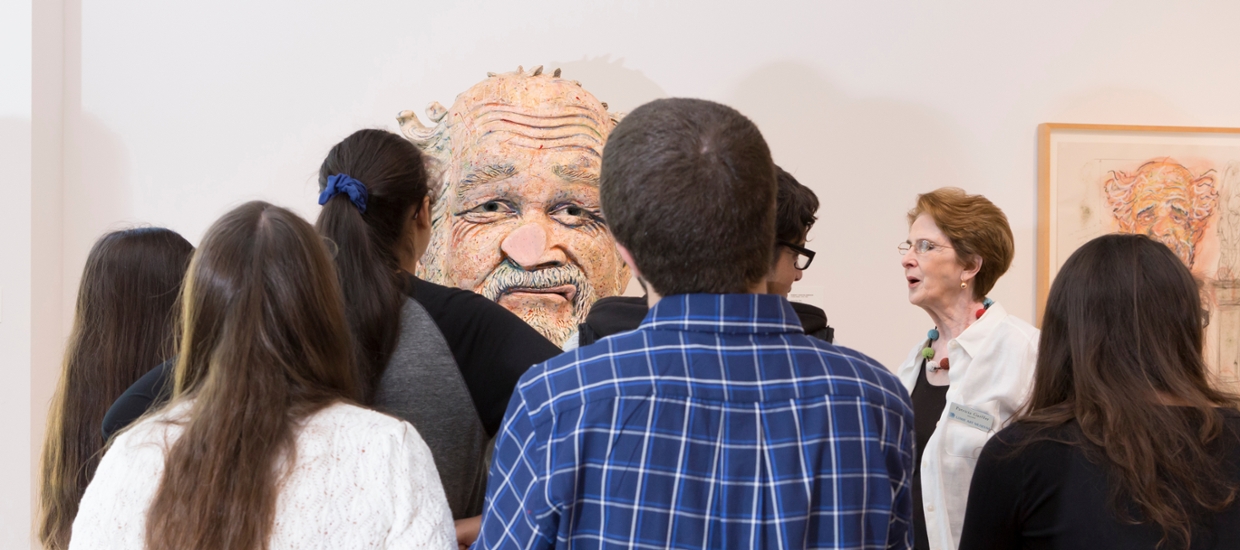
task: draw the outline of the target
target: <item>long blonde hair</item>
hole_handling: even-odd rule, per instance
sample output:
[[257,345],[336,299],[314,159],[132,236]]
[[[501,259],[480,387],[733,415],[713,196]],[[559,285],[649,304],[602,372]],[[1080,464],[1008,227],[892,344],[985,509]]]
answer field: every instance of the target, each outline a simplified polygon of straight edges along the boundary
[[192,400],[183,433],[167,453],[163,477],[149,508],[145,543],[149,550],[196,549],[266,549],[274,522],[279,480],[286,473],[277,466],[294,464],[295,422],[334,402],[358,400],[351,345],[339,284],[324,244],[310,225],[288,210],[262,202],[250,202],[226,214],[209,229],[193,259],[184,289],[182,325],[172,404]]
[[142,228],[108,233],[99,239],[88,254],[78,293],[72,330],[68,341],[59,380],[50,408],[40,467],[40,516],[37,536],[46,549],[57,550],[67,548],[80,500],[98,465],[104,443],[100,426],[109,406],[141,376],[172,355],[177,297],[194,247],[176,232],[160,228]]

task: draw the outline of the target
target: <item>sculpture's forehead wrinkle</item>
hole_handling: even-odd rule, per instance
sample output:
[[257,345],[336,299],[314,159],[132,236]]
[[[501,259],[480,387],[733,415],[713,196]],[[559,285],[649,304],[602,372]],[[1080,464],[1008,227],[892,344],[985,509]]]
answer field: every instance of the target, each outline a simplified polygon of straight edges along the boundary
[[582,111],[549,116],[540,116],[509,109],[489,106],[472,111],[470,118],[464,125],[485,132],[493,132],[500,128],[531,136],[565,135],[571,133],[581,133],[592,138],[600,144],[605,140],[606,134],[604,123],[587,111]]
[[609,117],[602,103],[579,85],[572,82],[556,78],[515,75],[500,75],[477,84],[459,95],[450,110],[456,117],[450,122],[455,123],[462,117],[481,108],[505,106],[511,109],[533,116],[555,116],[570,112],[586,113],[604,126]]
[[491,103],[480,105],[457,121],[453,126],[454,141],[464,145],[463,149],[474,149],[494,147],[501,148],[515,147],[538,150],[572,149],[600,159],[609,127],[588,109],[577,106],[563,110],[554,115],[542,116],[515,109],[510,106]]

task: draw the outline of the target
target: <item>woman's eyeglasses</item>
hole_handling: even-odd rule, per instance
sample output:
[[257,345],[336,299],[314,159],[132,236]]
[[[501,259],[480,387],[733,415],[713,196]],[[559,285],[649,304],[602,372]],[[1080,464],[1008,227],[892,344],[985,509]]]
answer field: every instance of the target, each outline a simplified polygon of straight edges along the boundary
[[903,242],[898,247],[899,252],[903,255],[908,253],[910,250],[914,250],[918,255],[922,255],[937,249],[952,249],[949,246],[941,245],[925,239],[918,239],[915,243]]

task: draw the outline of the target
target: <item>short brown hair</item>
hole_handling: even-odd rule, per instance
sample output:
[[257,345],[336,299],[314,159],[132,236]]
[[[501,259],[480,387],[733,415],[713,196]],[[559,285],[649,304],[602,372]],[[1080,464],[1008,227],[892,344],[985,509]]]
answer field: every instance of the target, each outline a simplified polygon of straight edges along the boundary
[[791,174],[776,165],[778,188],[777,196],[776,237],[777,241],[783,241],[796,244],[805,239],[817,218],[815,214],[819,207],[819,200],[813,191],[795,179]]
[[756,125],[734,109],[717,103],[696,99],[674,98],[657,100],[640,106],[622,120],[612,132],[604,149],[600,178],[601,208],[616,240],[628,250],[646,282],[659,294],[714,293],[743,293],[767,276],[774,250],[776,177],[769,149]]
[[982,265],[976,276],[972,291],[973,298],[980,301],[993,287],[996,282],[1010,267],[1014,254],[1014,239],[1006,214],[982,195],[970,195],[961,189],[952,187],[945,187],[918,196],[916,206],[907,213],[910,226],[922,214],[928,215],[942,232],[949,238],[961,264],[967,266],[972,265],[975,258],[982,259]]

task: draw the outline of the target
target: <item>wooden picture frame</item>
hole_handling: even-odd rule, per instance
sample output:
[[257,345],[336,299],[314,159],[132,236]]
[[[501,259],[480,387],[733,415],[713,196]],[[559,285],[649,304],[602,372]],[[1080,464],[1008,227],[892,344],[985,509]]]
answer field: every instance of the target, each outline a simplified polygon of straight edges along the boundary
[[1038,174],[1037,326],[1041,327],[1046,300],[1056,272],[1072,251],[1094,237],[1111,232],[1147,233],[1169,245],[1201,281],[1212,323],[1207,328],[1206,359],[1223,383],[1240,388],[1240,128],[1112,125],[1047,123],[1038,126],[1039,155]]

